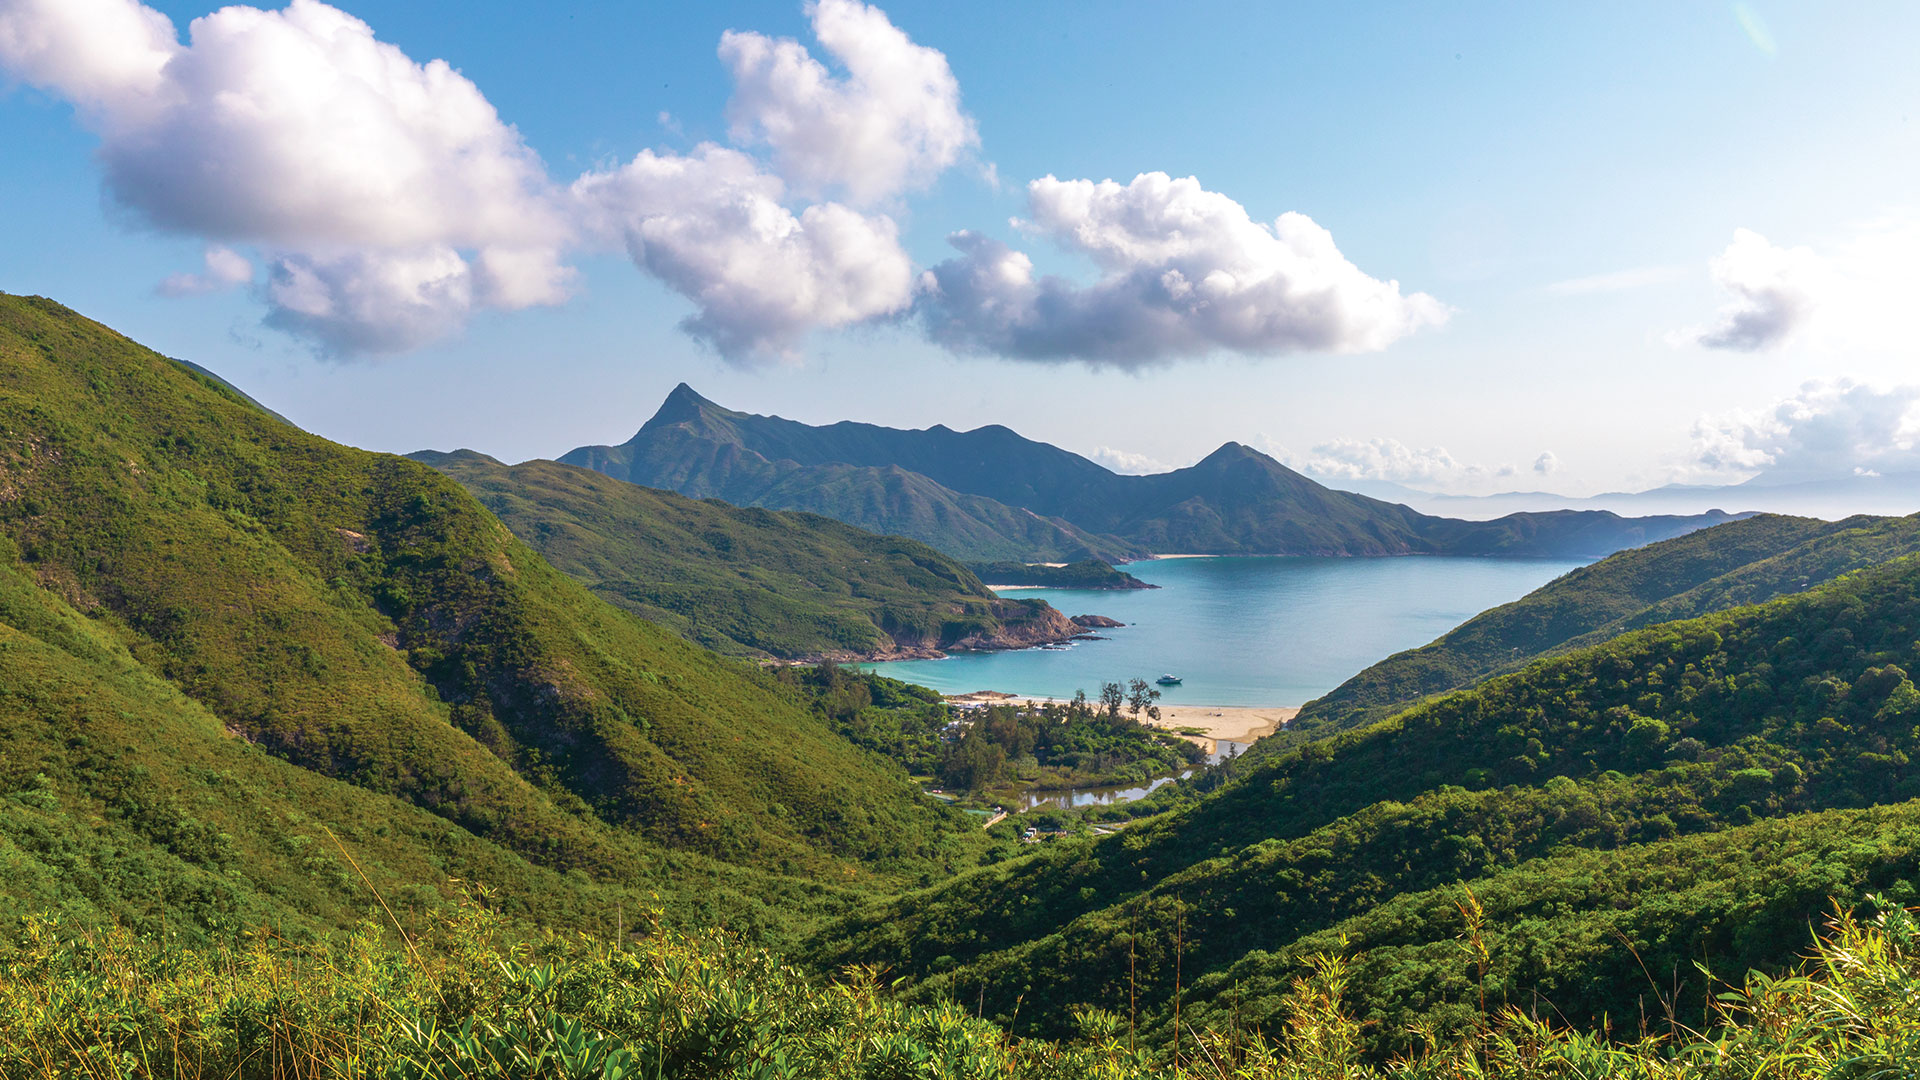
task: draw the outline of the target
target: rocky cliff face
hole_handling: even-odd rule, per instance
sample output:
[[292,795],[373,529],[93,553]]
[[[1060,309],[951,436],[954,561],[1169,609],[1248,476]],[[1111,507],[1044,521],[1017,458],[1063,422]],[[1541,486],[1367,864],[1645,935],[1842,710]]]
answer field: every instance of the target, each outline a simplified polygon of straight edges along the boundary
[[917,631],[901,627],[887,628],[888,642],[872,653],[838,652],[808,659],[827,659],[840,662],[942,658],[950,652],[1011,650],[1063,643],[1086,634],[1090,627],[1124,625],[1100,616],[1080,616],[1071,619],[1044,602],[1027,600],[996,600],[991,611],[996,623],[956,633],[953,624],[942,630]]
[[949,649],[961,651],[990,651],[1014,649],[1064,642],[1083,632],[1081,628],[1057,609],[1047,605],[1031,606],[1031,602],[997,601],[995,607],[1001,624],[997,630],[970,635],[949,645]]

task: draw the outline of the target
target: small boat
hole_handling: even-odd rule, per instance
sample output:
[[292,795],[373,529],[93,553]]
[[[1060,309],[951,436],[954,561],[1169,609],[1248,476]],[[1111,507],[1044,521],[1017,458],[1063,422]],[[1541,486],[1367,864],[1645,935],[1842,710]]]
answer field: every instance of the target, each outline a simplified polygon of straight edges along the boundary
[[1172,686],[1179,685],[1183,682],[1180,677],[1170,674],[1164,674],[1155,681],[1160,685],[1165,686]]

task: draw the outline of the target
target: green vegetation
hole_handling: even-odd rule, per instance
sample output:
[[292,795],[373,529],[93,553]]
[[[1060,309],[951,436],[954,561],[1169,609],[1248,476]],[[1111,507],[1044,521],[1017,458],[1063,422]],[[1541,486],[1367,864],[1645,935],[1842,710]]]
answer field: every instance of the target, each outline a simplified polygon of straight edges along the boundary
[[0,894],[13,912],[50,906],[201,933],[273,917],[314,929],[342,925],[354,887],[319,842],[323,827],[374,846],[369,874],[412,908],[433,906],[452,877],[471,876],[502,888],[504,903],[556,925],[598,925],[608,908],[657,890],[675,915],[778,936],[861,895],[963,864],[980,841],[961,816],[929,803],[896,765],[848,744],[794,691],[754,667],[720,658],[604,603],[520,543],[453,481],[414,461],[340,447],[283,424],[208,380],[46,300],[0,296],[0,845]]
[[1839,522],[1763,514],[1615,555],[1563,576],[1515,602],[1490,609],[1428,645],[1386,658],[1304,707],[1283,737],[1257,747],[1256,756],[1270,755],[1288,744],[1381,719],[1422,699],[1471,684],[1490,675],[1519,669],[1533,660],[1599,642],[1636,628],[1759,602],[1807,589],[1857,569],[1920,551],[1920,518],[1852,518]]
[[1108,683],[1097,706],[1078,693],[1072,702],[1028,707],[985,705],[958,712],[931,690],[830,665],[784,671],[780,678],[808,688],[821,711],[854,743],[898,761],[915,775],[930,776],[950,790],[995,796],[1024,791],[1139,784],[1194,766],[1206,756],[1196,744],[1143,724],[1142,717],[1157,718],[1156,692],[1138,679],[1131,688]]
[[1078,630],[1043,601],[999,600],[966,569],[923,543],[873,534],[819,515],[737,507],[629,484],[583,468],[538,460],[510,467],[473,451],[409,455],[458,480],[521,540],[603,598],[715,651],[740,656],[872,658],[960,647],[1010,647],[1063,640]]
[[1729,520],[1725,513],[1628,519],[1598,511],[1514,514],[1488,523],[1431,517],[1402,506],[1324,487],[1244,445],[1229,442],[1195,466],[1151,476],[1120,476],[1078,455],[1027,439],[998,424],[960,433],[942,426],[910,432],[850,421],[821,427],[723,409],[681,383],[635,436],[623,445],[578,447],[561,460],[644,485],[746,505],[815,512],[877,532],[908,536],[973,563],[1104,560],[1113,563],[1146,553],[1350,555],[1439,554],[1594,558]]
[[[1485,1004],[1456,1038],[1423,1034],[1418,1047],[1381,1065],[1363,1056],[1366,1026],[1346,998],[1364,976],[1342,951],[1314,954],[1280,994],[1274,1033],[1191,1021],[1164,1050],[1145,1047],[1122,1013],[1083,1009],[1070,1043],[1017,1040],[956,1004],[903,1005],[870,968],[823,988],[764,953],[718,937],[662,933],[656,921],[637,939],[564,936],[518,941],[486,910],[469,904],[423,933],[396,941],[371,923],[351,935],[300,947],[270,935],[215,949],[183,950],[173,941],[31,921],[0,959],[0,1071],[23,1080],[65,1078],[488,1080],[538,1076],[566,1080],[663,1080],[668,1077],[1002,1080],[1427,1080],[1621,1077],[1630,1080],[1759,1077],[1781,1080],[1908,1075],[1920,1022],[1920,928],[1904,909],[1834,917],[1804,969],[1779,979],[1756,975],[1726,986],[1694,1026],[1673,1015],[1607,1032],[1571,1029],[1529,1010]],[[1460,979],[1482,983],[1488,921],[1467,896],[1467,923],[1448,963]]]
[[[1166,1035],[1172,1023],[1175,970],[1184,971],[1183,1010],[1272,1027],[1278,992],[1306,956],[1344,937],[1364,949],[1352,994],[1377,1050],[1391,1049],[1416,1022],[1450,1032],[1466,1021],[1471,984],[1451,974],[1462,881],[1510,928],[1487,984],[1516,1005],[1533,1000],[1580,1024],[1655,1008],[1637,964],[1648,963],[1666,999],[1697,1016],[1707,990],[1690,963],[1783,969],[1806,944],[1805,926],[1830,896],[1850,903],[1876,888],[1905,901],[1920,870],[1920,785],[1906,765],[1920,749],[1920,694],[1906,673],[1920,663],[1920,558],[1905,558],[1772,603],[1639,630],[1416,707],[1384,723],[1292,749],[1249,767],[1213,795],[1108,840],[1064,845],[897,900],[817,936],[819,963],[880,962],[915,980],[915,996],[975,998],[1008,1023],[1025,988],[1047,986],[1052,1001],[1112,1008],[1136,995],[1145,1029]],[[1058,1034],[1063,1013],[1022,1012],[1020,1025]],[[1140,973],[1131,989],[1125,977],[1130,952]]]
[[1004,562],[976,565],[971,568],[982,581],[990,585],[1021,585],[1071,589],[1110,590],[1127,590],[1156,588],[1102,560],[1089,559],[1060,566],[1041,563]]
[[[978,709],[963,723],[931,692],[832,666],[770,670],[716,655],[609,603],[538,555],[455,481],[415,461],[341,447],[298,431],[225,386],[41,299],[0,296],[0,1040],[0,1075],[40,1077],[853,1077],[1894,1076],[1920,1053],[1920,930],[1905,910],[1920,884],[1920,560],[1913,519],[1821,523],[1767,517],[1596,565],[1436,643],[1429,666],[1474,684],[1441,696],[1385,676],[1358,706],[1394,710],[1386,719],[1213,769],[1149,804],[1168,811],[1108,837],[1064,836],[1021,857],[1009,833],[924,798],[908,769],[966,788],[1135,780],[1193,760],[1191,745],[1139,725],[1155,706],[1144,681],[1059,707]],[[744,652],[843,620],[939,620],[929,589],[990,599],[951,559],[814,520],[689,502],[544,464],[524,474],[464,455],[445,460],[599,589],[655,587],[664,618],[672,581],[738,598],[721,637]],[[1229,487],[1292,482],[1248,452],[1208,466]],[[991,460],[940,464],[970,433],[935,431],[919,464],[959,481]],[[780,421],[754,437],[797,469],[815,430]],[[1061,495],[1078,466],[1020,478],[1034,500]],[[834,433],[833,454],[891,445],[884,428]],[[813,572],[841,581],[801,617],[800,582]]]

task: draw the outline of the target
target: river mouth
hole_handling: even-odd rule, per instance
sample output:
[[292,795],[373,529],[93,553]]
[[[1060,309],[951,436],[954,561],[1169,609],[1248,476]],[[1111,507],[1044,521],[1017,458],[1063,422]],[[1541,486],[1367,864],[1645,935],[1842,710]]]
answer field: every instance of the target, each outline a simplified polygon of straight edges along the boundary
[[[1037,810],[1067,811],[1099,806],[1110,806],[1139,800],[1170,783],[1188,778],[1196,772],[1196,768],[1187,768],[1178,772],[1156,777],[1143,784],[1103,786],[1054,790],[1028,790],[1000,802],[1011,814],[1022,814]],[[1208,764],[1214,764],[1244,752],[1250,744],[1227,740],[1217,740],[1215,752],[1208,755]]]

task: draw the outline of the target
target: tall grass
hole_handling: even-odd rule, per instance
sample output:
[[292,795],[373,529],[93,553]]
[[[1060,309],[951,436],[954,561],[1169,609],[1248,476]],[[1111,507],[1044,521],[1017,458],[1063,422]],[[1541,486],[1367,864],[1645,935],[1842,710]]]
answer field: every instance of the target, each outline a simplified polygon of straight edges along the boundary
[[[652,920],[624,943],[571,934],[519,941],[479,902],[447,912],[419,938],[399,940],[375,923],[314,946],[291,943],[265,931],[222,947],[190,948],[120,930],[76,932],[49,920],[28,920],[0,956],[0,1073],[10,1078],[316,1080],[322,1078],[640,1080],[669,1077],[996,1078],[1240,1080],[1359,1080],[1424,1078],[1888,1078],[1920,1075],[1920,924],[1899,907],[1870,918],[1835,915],[1801,971],[1778,979],[1754,974],[1724,989],[1701,1031],[1672,1020],[1623,1041],[1595,1031],[1569,1031],[1512,1008],[1485,1017],[1464,1036],[1417,1038],[1418,1051],[1386,1063],[1363,1060],[1362,1025],[1342,1005],[1349,969],[1342,956],[1317,955],[1289,991],[1280,1032],[1204,1032],[1187,1040],[1176,1060],[1132,1048],[1125,1018],[1098,1009],[1079,1012],[1080,1038],[1067,1043],[1017,1040],[958,1005],[912,1006],[897,1001],[881,972],[859,968],[822,987],[768,954],[715,936],[666,933]],[[1475,965],[1470,932],[1462,965]]]

